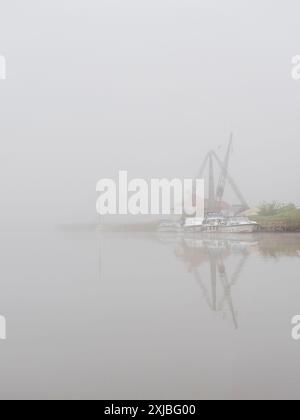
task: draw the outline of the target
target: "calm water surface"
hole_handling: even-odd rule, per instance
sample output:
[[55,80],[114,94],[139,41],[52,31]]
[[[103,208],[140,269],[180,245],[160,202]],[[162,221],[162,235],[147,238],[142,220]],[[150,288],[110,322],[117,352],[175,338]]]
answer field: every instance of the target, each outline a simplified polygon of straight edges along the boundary
[[235,399],[244,398],[300,398],[300,343],[291,339],[291,318],[300,312],[300,235],[262,234],[251,236],[182,236],[174,234],[100,233],[92,226],[66,226],[47,231],[6,231],[1,233],[0,245],[2,257],[0,283],[0,334],[6,335],[6,340],[0,340],[0,398],[196,399],[213,398]]

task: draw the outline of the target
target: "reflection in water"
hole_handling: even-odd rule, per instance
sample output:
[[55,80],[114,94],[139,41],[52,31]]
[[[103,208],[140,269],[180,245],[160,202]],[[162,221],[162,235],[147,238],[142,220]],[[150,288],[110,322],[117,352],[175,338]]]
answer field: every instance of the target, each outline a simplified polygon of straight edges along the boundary
[[[35,395],[48,398],[65,396],[73,398],[142,399],[225,399],[298,397],[300,387],[299,344],[291,338],[291,319],[299,310],[300,282],[300,235],[286,234],[224,235],[160,234],[156,232],[97,232],[96,226],[59,227],[59,232],[42,234],[38,233],[14,236],[3,244],[4,260],[2,267],[1,303],[0,307],[10,320],[11,339],[1,346],[0,368],[4,379],[0,391],[2,395],[28,397]],[[16,248],[18,264],[11,264],[10,254],[16,262]],[[20,307],[19,302],[26,302],[27,311]],[[28,355],[31,363],[24,376],[24,366],[28,366]],[[98,277],[98,265],[102,278]],[[220,318],[226,314],[225,322]]]
[[[183,262],[187,272],[193,276],[199,286],[205,301],[210,310],[217,313],[221,313],[224,319],[231,317],[234,328],[238,330],[238,315],[232,295],[233,288],[240,279],[247,260],[251,254],[256,254],[265,258],[271,258],[278,259],[282,257],[300,257],[300,235],[284,234],[235,234],[229,235],[219,234],[209,234],[160,232],[155,235],[151,234],[115,233],[116,239],[122,236],[152,241],[156,240],[161,244],[170,246],[175,257]],[[99,271],[101,275],[101,238],[106,233],[99,233]]]
[[[202,291],[203,296],[209,308],[215,312],[223,312],[224,318],[226,315],[226,309],[229,310],[235,329],[238,329],[237,313],[234,307],[231,291],[239,279],[249,253],[249,247],[253,245],[251,241],[249,242],[226,239],[201,239],[197,238],[183,237],[175,247],[175,255],[185,263],[188,271],[192,274],[198,283]],[[232,274],[228,274],[226,266],[226,258],[233,253],[239,255],[239,261]],[[209,267],[210,277],[209,282],[201,274],[201,266],[207,262],[209,263]],[[218,294],[220,295],[218,300]]]
[[[247,259],[252,252],[256,252],[265,257],[279,258],[285,256],[296,257],[300,257],[300,237],[297,235],[287,235],[275,236],[266,234],[258,235],[233,235],[229,236],[221,235],[179,235],[159,234],[159,240],[163,243],[174,243],[174,255],[179,259],[183,261],[186,267],[187,271],[193,275],[200,287],[205,301],[210,309],[215,312],[223,312],[223,316],[226,317],[226,308],[229,312],[235,329],[238,329],[237,311],[235,309],[232,294],[232,289],[238,281],[242,273]],[[233,255],[238,257],[238,262],[232,274],[228,274],[229,271],[226,265],[226,260]],[[205,278],[201,273],[201,269],[206,263],[209,263],[209,279]],[[218,293],[220,296],[218,300]]]
[[[300,236],[288,235],[276,235],[276,241],[274,235],[263,234],[261,235],[234,235],[236,236],[190,234],[186,235],[173,235],[160,233],[158,238],[161,243],[174,244],[174,255],[184,263],[188,272],[193,275],[200,287],[203,296],[209,308],[215,312],[222,312],[225,319],[228,311],[229,311],[235,329],[238,329],[237,311],[235,309],[231,291],[238,281],[241,275],[247,259],[251,253],[255,252],[265,257],[279,258],[284,256],[295,257],[300,257]],[[229,271],[226,266],[226,260],[233,255],[238,257],[238,262],[231,275]],[[201,269],[207,262],[209,265],[209,279],[201,274]]]
[[[183,261],[186,267],[187,271],[193,275],[200,287],[205,301],[210,309],[215,312],[222,312],[225,319],[227,311],[229,311],[235,329],[238,329],[237,311],[235,309],[232,296],[232,289],[238,281],[250,252],[251,247],[257,246],[257,242],[251,237],[246,238],[224,237],[198,235],[198,236],[187,235],[175,238],[174,254],[178,258]],[[225,261],[233,254],[238,256],[238,262],[230,275]],[[207,262],[209,266],[209,278],[207,278],[201,273],[201,269]],[[160,241],[165,242],[168,238],[160,236]]]

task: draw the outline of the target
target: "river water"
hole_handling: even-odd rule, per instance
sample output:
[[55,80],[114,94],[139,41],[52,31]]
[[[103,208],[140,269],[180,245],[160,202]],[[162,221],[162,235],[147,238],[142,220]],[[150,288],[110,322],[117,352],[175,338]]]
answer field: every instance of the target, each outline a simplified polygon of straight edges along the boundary
[[265,234],[211,237],[148,233],[101,233],[92,226],[60,226],[50,231],[5,231],[1,233],[0,300],[0,392],[1,398],[18,398],[185,399],[300,398],[300,342],[292,339],[292,317],[300,312],[300,234]]

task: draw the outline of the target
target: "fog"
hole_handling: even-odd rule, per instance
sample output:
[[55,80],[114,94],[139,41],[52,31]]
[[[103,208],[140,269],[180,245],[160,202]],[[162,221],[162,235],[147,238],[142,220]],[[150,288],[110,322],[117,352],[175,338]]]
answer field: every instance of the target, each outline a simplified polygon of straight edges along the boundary
[[249,1],[227,0],[106,0],[74,0],[28,1],[2,0],[0,20],[0,52],[7,60],[7,80],[0,80],[1,144],[0,158],[1,228],[9,226],[43,226],[63,223],[92,222],[96,220],[96,183],[102,177],[116,177],[119,170],[126,169],[132,177],[179,177],[195,175],[207,151],[213,147],[223,154],[230,132],[234,131],[234,152],[231,157],[230,170],[251,206],[265,200],[292,201],[299,205],[299,181],[300,83],[291,78],[291,58],[300,53],[299,34],[300,5],[298,1],[256,0]]
[[[299,311],[299,279],[300,235],[296,234],[216,234],[162,229],[151,232],[120,232],[96,229],[96,184],[102,178],[118,178],[119,171],[127,170],[129,178],[190,178],[196,175],[207,153],[213,148],[223,160],[231,131],[234,135],[233,151],[230,155],[230,173],[251,207],[265,201],[293,202],[299,206],[300,152],[300,80],[295,80],[292,59],[300,54],[299,0],[48,0],[1,0],[0,29],[0,207],[0,248],[2,257],[0,268],[0,399],[63,398],[156,398],[160,399],[223,398],[299,398],[299,352],[294,339],[291,321]],[[224,199],[232,203],[236,201],[227,184]]]

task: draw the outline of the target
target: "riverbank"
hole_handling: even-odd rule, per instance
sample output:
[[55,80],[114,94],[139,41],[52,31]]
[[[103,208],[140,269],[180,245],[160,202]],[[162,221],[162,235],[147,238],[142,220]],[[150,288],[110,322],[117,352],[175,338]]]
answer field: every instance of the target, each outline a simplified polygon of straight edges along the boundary
[[[260,232],[266,232],[273,233],[275,232],[296,233],[300,232],[300,209],[292,209],[275,215],[269,216],[263,216],[259,215],[250,217],[250,219],[258,223],[260,227]],[[150,222],[148,223],[112,224],[100,224],[97,226],[98,230],[114,232],[155,232],[159,227],[159,222]]]
[[289,211],[278,214],[271,216],[260,216],[250,217],[260,225],[261,231],[266,232],[300,232],[300,209],[294,209]]

